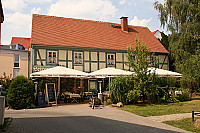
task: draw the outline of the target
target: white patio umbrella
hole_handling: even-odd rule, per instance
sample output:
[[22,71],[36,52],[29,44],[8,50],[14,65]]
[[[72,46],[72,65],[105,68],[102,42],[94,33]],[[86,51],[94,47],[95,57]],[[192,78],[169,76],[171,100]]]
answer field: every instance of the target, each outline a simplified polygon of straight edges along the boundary
[[71,78],[76,77],[84,77],[89,75],[87,73],[72,69],[64,67],[58,66],[56,67],[50,68],[42,71],[36,72],[31,74],[30,77],[73,77]]
[[134,72],[127,71],[119,69],[113,68],[104,68],[93,72],[88,75],[91,76],[95,76],[98,77],[96,76],[108,77],[112,77],[123,76],[135,74]]
[[148,67],[148,71],[150,71],[150,73],[153,73],[156,72],[154,73],[160,77],[182,77],[182,74],[175,72],[170,71],[157,68],[156,69],[153,67],[149,68]]
[[60,94],[60,77],[76,78],[77,77],[82,78],[88,76],[88,74],[87,73],[72,69],[64,67],[58,66],[56,67],[51,68],[41,71],[30,74],[32,75],[29,76],[33,78],[34,77],[58,77],[58,90]]
[[109,79],[109,92],[110,90],[110,78],[113,77],[123,76],[136,74],[133,72],[127,71],[119,69],[113,68],[104,68],[93,72],[88,75],[91,77],[96,77],[94,78],[103,77],[101,78],[105,77],[104,78],[108,77]]

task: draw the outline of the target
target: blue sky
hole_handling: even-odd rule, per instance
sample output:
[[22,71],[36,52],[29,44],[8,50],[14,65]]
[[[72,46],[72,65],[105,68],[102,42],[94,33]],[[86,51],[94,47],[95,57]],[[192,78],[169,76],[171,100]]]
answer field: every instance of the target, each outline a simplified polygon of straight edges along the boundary
[[[31,37],[32,14],[50,15],[55,16],[70,18],[86,19],[91,20],[102,21],[107,22],[120,23],[120,17],[125,16],[129,17],[127,22],[131,25],[141,26],[148,27],[152,31],[158,30],[166,32],[166,30],[160,27],[160,22],[158,16],[158,12],[154,8],[153,4],[156,0],[1,0],[4,12],[5,21],[2,25],[2,44],[11,44],[11,37]],[[164,0],[157,0],[163,4]]]

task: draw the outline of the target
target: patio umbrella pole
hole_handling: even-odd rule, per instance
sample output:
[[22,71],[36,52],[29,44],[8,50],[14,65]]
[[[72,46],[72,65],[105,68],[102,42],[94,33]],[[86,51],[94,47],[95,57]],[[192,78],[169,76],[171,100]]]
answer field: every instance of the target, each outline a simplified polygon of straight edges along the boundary
[[58,98],[60,94],[60,77],[58,77]]
[[110,76],[109,78],[109,96],[110,94]]

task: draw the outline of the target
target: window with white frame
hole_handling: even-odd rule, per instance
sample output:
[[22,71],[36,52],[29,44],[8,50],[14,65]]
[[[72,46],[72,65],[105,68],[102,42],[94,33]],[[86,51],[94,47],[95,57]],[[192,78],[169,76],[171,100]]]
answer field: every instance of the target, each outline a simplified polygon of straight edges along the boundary
[[107,54],[107,65],[110,66],[114,66],[115,64],[115,54]]
[[19,55],[14,55],[14,66],[15,68],[19,68]]
[[47,51],[47,64],[57,64],[57,51]]
[[74,52],[74,64],[78,64],[79,65],[83,64],[83,52]]

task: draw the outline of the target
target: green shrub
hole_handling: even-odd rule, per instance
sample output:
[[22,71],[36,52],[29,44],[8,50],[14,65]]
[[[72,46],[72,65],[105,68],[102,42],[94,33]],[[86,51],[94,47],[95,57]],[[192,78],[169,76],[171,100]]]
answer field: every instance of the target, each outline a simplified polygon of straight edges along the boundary
[[38,85],[38,91],[40,92],[44,92],[45,88],[45,82],[46,84],[48,80],[41,80]]
[[44,78],[38,81],[39,82],[38,87],[38,91],[40,92],[44,92],[45,88],[45,84],[48,83],[55,83],[58,81],[55,79],[48,79]]
[[7,102],[9,106],[13,109],[21,109],[30,108],[32,103],[34,103],[34,90],[33,85],[32,83],[28,81],[28,79],[23,76],[17,76],[12,82],[10,85],[9,90],[8,88]]
[[139,99],[139,95],[137,90],[130,90],[127,95],[127,99],[130,104],[136,104],[137,103]]
[[189,94],[190,93],[186,92],[184,93],[177,98],[180,102],[187,101],[191,100],[190,99]]
[[166,100],[168,101],[166,102],[171,103],[179,102],[178,97],[178,96],[173,94],[168,96],[170,97]]
[[128,100],[127,102],[127,93],[134,88],[134,80],[133,80],[134,78],[130,76],[126,77],[115,77],[117,78],[113,79],[111,85],[110,83],[111,91],[111,98],[110,98],[112,103],[116,103],[121,102],[124,104],[127,104]]

